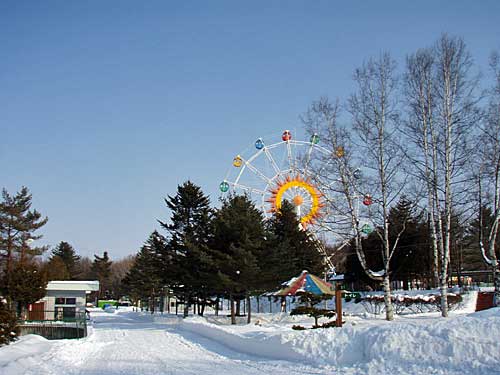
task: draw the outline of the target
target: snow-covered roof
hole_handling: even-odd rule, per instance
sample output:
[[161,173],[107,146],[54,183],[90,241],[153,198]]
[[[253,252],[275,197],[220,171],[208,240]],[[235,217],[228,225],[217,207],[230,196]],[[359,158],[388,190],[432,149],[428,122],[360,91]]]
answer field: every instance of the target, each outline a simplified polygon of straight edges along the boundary
[[338,275],[333,275],[328,278],[328,281],[333,281],[344,280],[345,277],[344,274],[336,274]]
[[93,281],[49,281],[46,290],[58,290],[79,291],[99,291],[99,281],[95,280]]

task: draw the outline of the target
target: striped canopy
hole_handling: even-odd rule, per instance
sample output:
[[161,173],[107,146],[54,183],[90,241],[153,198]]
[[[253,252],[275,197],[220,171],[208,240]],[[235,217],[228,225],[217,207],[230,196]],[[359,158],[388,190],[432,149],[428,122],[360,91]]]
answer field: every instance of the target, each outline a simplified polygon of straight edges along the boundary
[[326,294],[331,295],[335,294],[331,284],[314,275],[308,273],[308,271],[304,271],[297,277],[295,277],[283,284],[285,287],[273,294],[276,296],[294,296],[298,292],[309,292],[318,295]]

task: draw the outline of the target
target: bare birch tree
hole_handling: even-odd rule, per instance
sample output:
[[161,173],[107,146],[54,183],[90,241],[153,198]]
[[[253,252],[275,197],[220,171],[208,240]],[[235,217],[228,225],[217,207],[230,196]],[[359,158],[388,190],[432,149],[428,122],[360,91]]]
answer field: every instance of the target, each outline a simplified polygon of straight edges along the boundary
[[441,311],[443,318],[448,316],[447,292],[448,288],[448,269],[450,256],[452,216],[455,206],[459,207],[459,200],[463,197],[462,192],[467,190],[466,186],[469,181],[467,166],[472,161],[473,153],[470,148],[470,135],[480,116],[476,110],[477,98],[475,94],[477,86],[477,80],[470,77],[472,65],[472,60],[462,39],[443,34],[435,45],[434,50],[436,58],[436,73],[435,77],[436,85],[437,113],[438,141],[436,145],[440,164],[439,168],[443,178],[440,185],[434,187],[437,212],[443,217],[442,225],[437,228],[442,232],[440,236],[442,243],[439,249],[439,259],[440,263],[439,284],[441,296]]
[[477,80],[470,77],[472,65],[471,58],[462,39],[443,34],[432,49],[422,50],[408,57],[405,79],[405,94],[406,102],[410,110],[406,130],[414,144],[417,152],[410,156],[416,171],[425,186],[427,201],[427,208],[431,233],[432,244],[435,257],[434,261],[441,297],[441,308],[442,316],[448,316],[447,296],[453,215],[463,205],[470,179],[470,173],[466,166],[470,164],[474,155],[470,146],[470,136],[475,124],[480,118],[476,106],[478,100],[476,94]]
[[384,279],[379,272],[374,272],[368,267],[363,249],[362,219],[359,210],[359,198],[361,194],[361,173],[358,167],[359,163],[356,159],[356,154],[349,130],[338,123],[339,104],[330,102],[327,98],[322,98],[312,104],[308,110],[302,117],[302,121],[311,137],[318,136],[322,141],[322,146],[328,150],[328,154],[318,154],[319,159],[313,174],[314,181],[325,194],[326,203],[327,215],[324,221],[324,229],[333,235],[337,243],[337,249],[340,249],[347,244],[353,242],[355,251],[362,266],[370,278],[380,281]]
[[[483,124],[480,139],[482,150],[478,177],[479,203],[480,239],[480,247],[484,260],[491,270],[494,282],[496,303],[500,305],[500,274],[498,258],[496,252],[496,243],[498,235],[500,222],[500,57],[497,53],[493,53],[490,59],[490,64],[494,77],[494,86],[490,93],[490,99]],[[490,207],[493,214],[493,221],[488,228],[484,225],[482,211],[485,206]]]
[[438,178],[437,157],[437,135],[434,123],[435,107],[434,78],[434,57],[431,49],[423,49],[407,57],[406,64],[406,72],[404,76],[404,93],[408,116],[404,123],[405,133],[414,145],[406,150],[406,154],[413,167],[411,171],[414,177],[425,182],[424,188],[426,200],[428,217],[433,254],[433,269],[434,287],[439,284],[439,254],[438,247],[441,243],[438,239],[438,228],[442,226],[438,222],[441,218],[436,207],[436,190]]
[[391,207],[400,196],[406,184],[405,171],[402,167],[404,159],[398,139],[399,112],[396,99],[398,88],[398,82],[396,78],[395,63],[388,54],[384,53],[376,60],[370,59],[354,72],[354,80],[357,85],[357,92],[351,96],[348,102],[348,109],[352,116],[354,129],[360,141],[360,151],[363,156],[364,166],[371,171],[366,178],[371,180],[371,194],[373,198],[373,205],[371,209],[371,216],[375,224],[375,230],[383,245],[382,250],[383,269],[378,272],[369,271],[365,268],[368,275],[382,279],[386,319],[392,321],[394,313],[391,298],[390,271],[390,262],[396,250],[400,238],[405,229],[405,224],[397,234],[395,240],[391,242],[389,234],[389,212]]

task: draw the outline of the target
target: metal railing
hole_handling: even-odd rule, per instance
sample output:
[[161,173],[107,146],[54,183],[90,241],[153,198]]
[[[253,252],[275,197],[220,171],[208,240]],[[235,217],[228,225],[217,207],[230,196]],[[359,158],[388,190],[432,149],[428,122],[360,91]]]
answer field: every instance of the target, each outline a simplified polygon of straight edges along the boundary
[[20,320],[18,324],[22,335],[31,334],[37,334],[49,339],[63,339],[82,338],[87,336],[87,314],[84,312],[76,312],[73,314],[69,314],[59,310],[39,310],[35,311],[29,311],[25,319]]

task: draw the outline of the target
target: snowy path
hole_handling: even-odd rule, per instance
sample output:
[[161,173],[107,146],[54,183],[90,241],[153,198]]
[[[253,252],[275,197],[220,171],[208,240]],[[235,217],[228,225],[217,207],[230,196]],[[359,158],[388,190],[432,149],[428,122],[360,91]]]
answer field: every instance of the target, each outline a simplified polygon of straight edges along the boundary
[[224,374],[288,374],[292,373],[311,374],[332,373],[332,368],[318,368],[306,366],[302,364],[282,361],[269,361],[240,354],[193,333],[176,331],[176,325],[153,323],[151,317],[132,313],[118,314],[97,314],[93,334],[85,340],[58,341],[54,343],[49,351],[41,356],[37,366],[27,371],[26,375],[62,374],[89,375],[105,374],[109,375],[128,374],[203,374],[207,373]]
[[10,345],[0,348],[0,375],[95,375],[216,374],[260,374],[304,374],[369,375],[393,374],[408,375],[500,375],[500,309],[490,309],[479,313],[458,315],[447,319],[425,315],[410,317],[398,317],[397,321],[389,323],[379,319],[354,319],[342,329],[292,331],[288,325],[298,323],[289,316],[275,316],[276,320],[259,326],[251,325],[231,326],[215,324],[215,318],[206,319],[195,317],[180,322],[175,316],[155,316],[127,311],[112,313],[97,311],[93,314],[95,322],[92,334],[81,340],[62,340],[50,341],[35,335],[29,335]]

